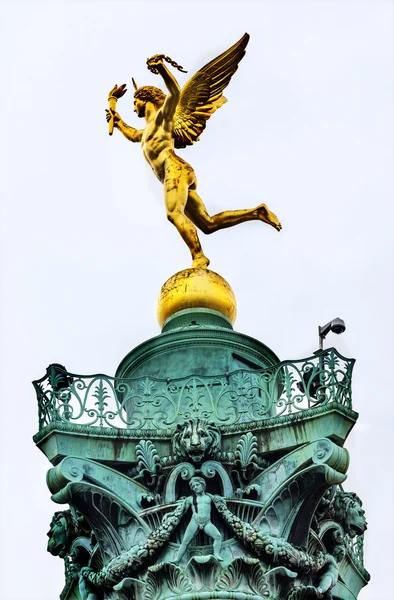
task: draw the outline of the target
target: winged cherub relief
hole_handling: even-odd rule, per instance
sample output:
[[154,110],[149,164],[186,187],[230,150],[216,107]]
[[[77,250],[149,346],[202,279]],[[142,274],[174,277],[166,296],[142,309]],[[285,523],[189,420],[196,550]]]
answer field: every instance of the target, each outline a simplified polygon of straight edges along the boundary
[[116,111],[116,101],[126,93],[126,85],[115,86],[109,94],[109,108],[106,112],[110,135],[115,127],[131,142],[141,142],[143,154],[156,176],[164,186],[165,202],[168,220],[176,227],[191,252],[193,268],[207,268],[210,262],[203,252],[196,228],[207,234],[251,220],[260,220],[280,231],[281,225],[277,217],[263,204],[251,209],[224,211],[211,217],[197,192],[197,182],[193,167],[175,153],[175,148],[184,148],[198,141],[211,115],[226,102],[223,91],[230,81],[244,55],[250,36],[246,33],[237,43],[200,69],[186,84],[181,91],[178,83],[163,61],[165,60],[182,72],[182,67],[163,55],[156,55],[147,60],[147,67],[151,72],[161,75],[168,90],[167,96],[158,88],[151,86],[138,87],[134,81],[134,110],[140,118],[145,118],[146,124],[144,129],[138,130],[126,124]]

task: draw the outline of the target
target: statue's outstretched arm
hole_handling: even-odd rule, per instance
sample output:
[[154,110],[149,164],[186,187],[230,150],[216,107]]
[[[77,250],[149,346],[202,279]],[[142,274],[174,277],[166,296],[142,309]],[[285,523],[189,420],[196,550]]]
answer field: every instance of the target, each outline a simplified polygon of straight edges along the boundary
[[128,125],[122,120],[120,116],[117,112],[110,108],[111,109],[106,109],[106,118],[108,122],[112,119],[114,127],[121,131],[124,136],[130,141],[135,142],[140,142],[142,138],[143,130],[138,130],[133,127]]
[[120,118],[114,125],[129,141],[136,142],[140,142],[142,138],[143,130],[138,130],[133,127],[128,125]]

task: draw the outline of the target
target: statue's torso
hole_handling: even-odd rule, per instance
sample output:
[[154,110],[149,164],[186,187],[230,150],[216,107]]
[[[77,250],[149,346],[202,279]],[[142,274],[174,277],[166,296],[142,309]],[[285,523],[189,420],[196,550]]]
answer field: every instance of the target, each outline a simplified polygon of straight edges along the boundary
[[172,129],[167,130],[163,127],[157,125],[154,121],[147,124],[143,133],[141,141],[142,150],[145,158],[158,178],[163,184],[172,167],[177,170],[181,165],[189,166],[186,162],[175,154],[174,149],[174,141],[172,133]]
[[199,525],[203,525],[207,524],[210,520],[211,512],[211,499],[208,494],[204,494],[195,498],[197,507],[193,502],[193,516],[196,521]]

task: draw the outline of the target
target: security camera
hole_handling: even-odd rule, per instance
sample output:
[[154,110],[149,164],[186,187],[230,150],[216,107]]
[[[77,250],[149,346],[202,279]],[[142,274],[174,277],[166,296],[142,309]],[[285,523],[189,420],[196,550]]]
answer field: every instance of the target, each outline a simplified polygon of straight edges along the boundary
[[328,333],[331,331],[335,333],[335,334],[339,334],[343,333],[346,329],[345,322],[340,318],[336,318],[323,326],[319,326],[318,330],[319,332],[319,343],[320,341],[319,347],[321,351],[323,348],[323,341]]
[[345,323],[342,319],[338,318],[337,318],[332,321],[331,322],[331,329],[335,334],[339,334],[343,333],[346,329]]

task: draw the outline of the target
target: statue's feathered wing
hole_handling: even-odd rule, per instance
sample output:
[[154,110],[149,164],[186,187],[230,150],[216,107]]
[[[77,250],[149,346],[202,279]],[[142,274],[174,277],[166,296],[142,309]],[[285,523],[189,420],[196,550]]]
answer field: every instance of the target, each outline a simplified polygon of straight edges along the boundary
[[215,111],[226,102],[226,98],[221,94],[238,68],[238,64],[243,57],[249,40],[249,34],[245,33],[239,41],[226,51],[208,63],[191,78],[182,89],[179,101],[174,118],[174,125],[173,134],[176,148],[184,148],[199,140],[199,137],[206,127],[206,122]]

